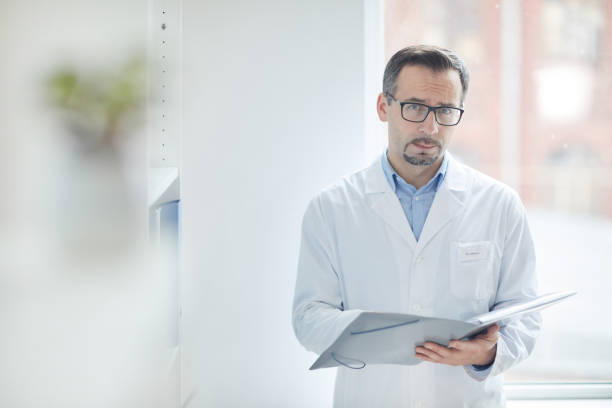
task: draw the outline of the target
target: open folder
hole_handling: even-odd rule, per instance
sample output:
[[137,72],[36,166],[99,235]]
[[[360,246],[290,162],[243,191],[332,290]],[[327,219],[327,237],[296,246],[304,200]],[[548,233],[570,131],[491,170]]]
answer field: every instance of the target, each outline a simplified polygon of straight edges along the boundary
[[369,364],[391,364],[414,365],[423,361],[414,356],[416,346],[422,346],[427,340],[447,346],[451,340],[470,338],[496,323],[513,319],[524,314],[534,312],[552,305],[576,294],[576,292],[557,292],[540,296],[528,301],[497,309],[474,317],[466,321],[396,313],[362,312],[346,327],[332,344],[324,351],[310,368],[310,370],[343,365],[350,368],[359,369]]

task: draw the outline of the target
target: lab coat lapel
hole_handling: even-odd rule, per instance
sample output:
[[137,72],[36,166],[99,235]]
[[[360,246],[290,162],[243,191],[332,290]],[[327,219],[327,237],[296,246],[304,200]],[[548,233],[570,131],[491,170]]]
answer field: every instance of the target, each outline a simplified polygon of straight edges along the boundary
[[434,238],[437,233],[459,213],[465,202],[467,193],[467,175],[462,165],[455,161],[449,154],[449,161],[446,175],[436,194],[423,228],[421,235],[417,244],[416,251],[418,253]]
[[368,168],[365,174],[365,192],[368,200],[373,211],[385,222],[401,236],[410,246],[414,250],[417,245],[416,240],[397,196],[389,184],[384,174],[380,158]]
[[413,250],[417,245],[417,243],[412,230],[405,215],[398,199],[394,192],[390,191],[389,193],[383,193],[372,202],[372,209],[388,224],[397,232],[402,236],[402,237],[410,246]]

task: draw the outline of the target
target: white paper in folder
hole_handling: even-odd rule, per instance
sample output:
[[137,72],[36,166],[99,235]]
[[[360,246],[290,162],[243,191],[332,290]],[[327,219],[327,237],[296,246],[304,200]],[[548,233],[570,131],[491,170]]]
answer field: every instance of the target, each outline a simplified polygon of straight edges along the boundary
[[528,301],[497,309],[474,317],[466,321],[397,313],[362,312],[349,324],[332,344],[324,351],[310,368],[310,370],[343,365],[350,368],[359,369],[369,364],[390,364],[413,365],[423,362],[414,356],[416,347],[430,341],[447,346],[451,340],[468,338],[503,320],[509,320],[550,306],[576,294],[576,292],[558,292],[540,296]]

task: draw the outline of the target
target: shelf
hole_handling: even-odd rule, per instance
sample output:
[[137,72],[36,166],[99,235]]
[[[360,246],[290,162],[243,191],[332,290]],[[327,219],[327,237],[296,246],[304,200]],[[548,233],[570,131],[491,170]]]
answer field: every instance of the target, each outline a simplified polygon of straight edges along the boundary
[[148,187],[148,204],[149,208],[154,208],[167,203],[179,200],[180,196],[180,191],[179,172],[177,167],[158,167],[158,168],[149,168]]

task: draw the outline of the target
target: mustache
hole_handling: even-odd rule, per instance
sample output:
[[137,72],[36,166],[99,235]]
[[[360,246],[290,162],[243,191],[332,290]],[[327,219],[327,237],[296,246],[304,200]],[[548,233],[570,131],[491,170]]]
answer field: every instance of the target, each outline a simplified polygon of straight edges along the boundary
[[414,144],[416,143],[426,145],[434,145],[438,147],[438,148],[442,148],[440,142],[434,139],[425,137],[421,137],[423,138],[416,138],[412,140],[405,145],[405,150],[407,149],[410,144]]

